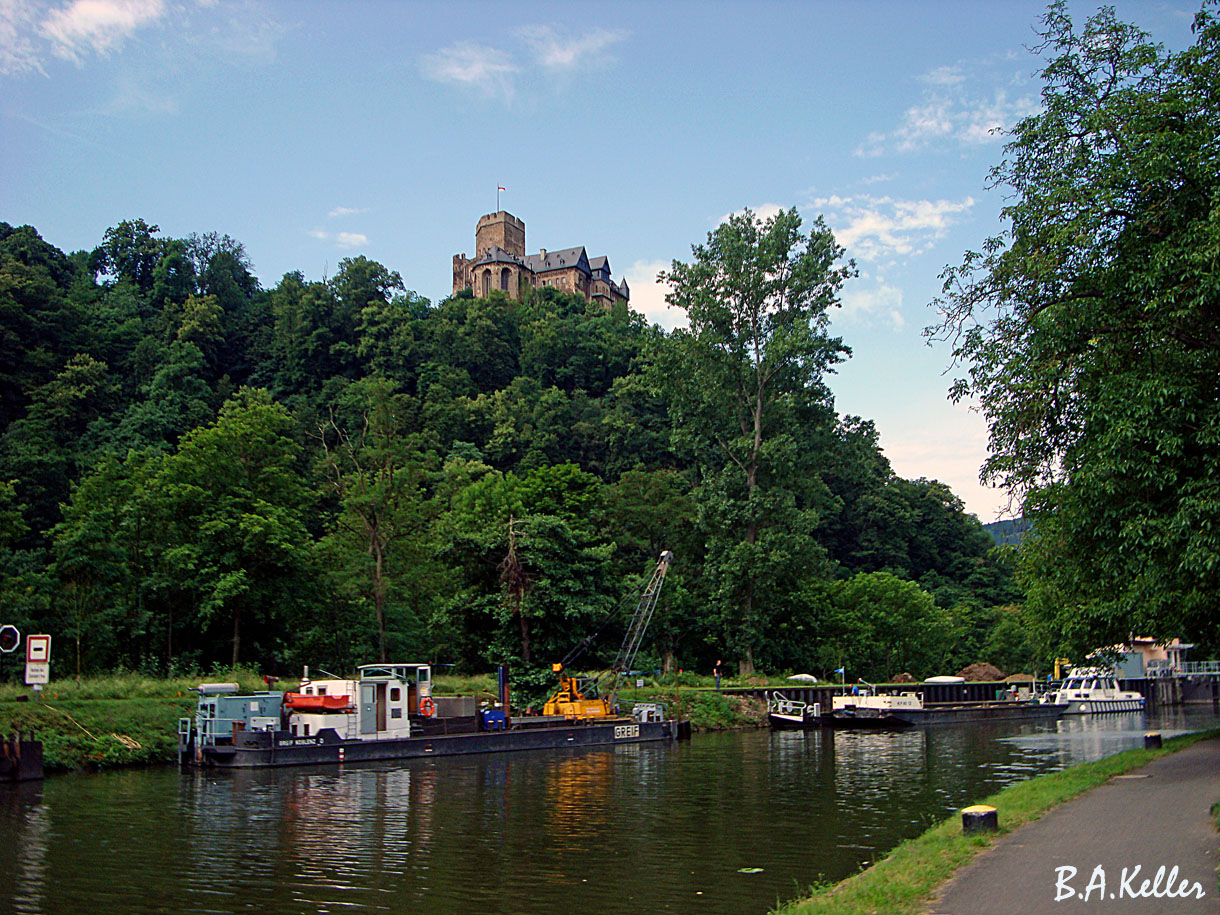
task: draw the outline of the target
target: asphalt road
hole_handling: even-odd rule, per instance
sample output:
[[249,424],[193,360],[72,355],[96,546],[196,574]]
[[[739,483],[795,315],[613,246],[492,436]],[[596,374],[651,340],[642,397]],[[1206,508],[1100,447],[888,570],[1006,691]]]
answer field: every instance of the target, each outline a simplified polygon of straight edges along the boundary
[[1210,809],[1220,798],[1220,739],[1212,739],[1163,757],[1095,789],[1002,837],[992,848],[979,855],[948,882],[927,911],[939,915],[1027,915],[1031,913],[1062,913],[1066,915],[1190,915],[1220,912],[1220,890],[1217,883],[1220,841]]

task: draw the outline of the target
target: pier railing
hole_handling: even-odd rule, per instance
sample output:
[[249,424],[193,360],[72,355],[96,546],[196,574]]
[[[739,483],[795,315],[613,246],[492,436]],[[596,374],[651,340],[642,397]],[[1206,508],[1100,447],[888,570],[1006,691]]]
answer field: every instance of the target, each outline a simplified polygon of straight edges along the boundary
[[1182,672],[1188,676],[1207,676],[1220,677],[1220,660],[1208,660],[1210,661],[1190,662],[1184,662],[1182,666]]

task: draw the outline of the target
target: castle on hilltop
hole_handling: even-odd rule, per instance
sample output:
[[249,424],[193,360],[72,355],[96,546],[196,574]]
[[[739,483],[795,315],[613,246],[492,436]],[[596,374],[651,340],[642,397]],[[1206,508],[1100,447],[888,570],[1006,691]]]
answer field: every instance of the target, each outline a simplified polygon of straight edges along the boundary
[[608,258],[604,256],[589,258],[583,246],[554,251],[543,249],[536,255],[525,254],[525,223],[505,210],[480,217],[475,234],[475,252],[472,259],[461,253],[453,256],[453,293],[469,288],[478,296],[487,297],[494,288],[504,291],[510,299],[519,299],[524,288],[554,287],[610,308],[619,302],[629,302],[629,289],[625,279],[616,284],[612,279]]

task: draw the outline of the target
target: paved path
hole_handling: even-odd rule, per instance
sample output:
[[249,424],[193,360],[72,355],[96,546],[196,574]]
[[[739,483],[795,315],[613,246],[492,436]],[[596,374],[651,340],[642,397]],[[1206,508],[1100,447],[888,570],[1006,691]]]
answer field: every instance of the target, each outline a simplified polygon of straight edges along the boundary
[[[1128,915],[1189,915],[1220,912],[1220,890],[1217,885],[1220,843],[1209,808],[1220,799],[1220,739],[1210,739],[1161,758],[1082,795],[999,839],[994,847],[981,854],[949,881],[927,911],[939,915],[1019,915],[1041,913]],[[1155,879],[1163,866],[1162,879]]]

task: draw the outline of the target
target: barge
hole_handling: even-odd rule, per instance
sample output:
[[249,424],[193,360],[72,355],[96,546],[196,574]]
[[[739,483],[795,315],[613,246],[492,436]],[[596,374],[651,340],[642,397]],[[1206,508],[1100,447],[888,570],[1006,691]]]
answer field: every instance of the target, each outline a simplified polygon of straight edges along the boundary
[[179,720],[179,761],[185,764],[226,768],[246,768],[405,759],[520,750],[607,746],[669,740],[679,736],[679,722],[666,718],[662,703],[636,702],[631,715],[582,720],[556,716],[508,716],[506,670],[501,669],[499,704],[478,711],[473,697],[432,696],[430,665],[408,663],[361,665],[354,679],[311,679],[307,671],[295,691],[242,693],[234,683],[200,684],[196,717]]
[[833,696],[830,709],[823,709],[820,704],[787,699],[777,691],[768,698],[768,716],[772,729],[811,729],[823,727],[846,729],[898,729],[916,726],[954,725],[965,723],[1022,720],[1054,721],[1068,709],[1064,704],[1015,699],[1000,699],[993,701],[968,701],[925,703],[919,694],[910,691],[895,694],[879,693],[866,683],[864,690],[857,686],[852,694]]
[[925,704],[921,696],[912,692],[893,694],[871,694],[867,690],[857,695],[834,696],[829,716],[824,716],[824,723],[837,728],[901,728],[916,726],[1019,720],[1055,720],[1066,710],[1066,705],[1028,700],[1010,699],[932,703]]

